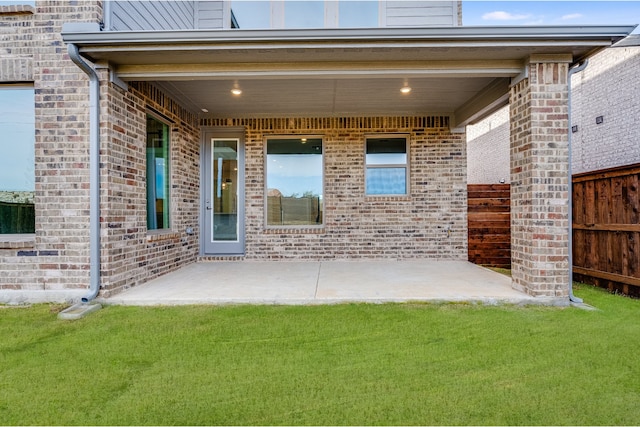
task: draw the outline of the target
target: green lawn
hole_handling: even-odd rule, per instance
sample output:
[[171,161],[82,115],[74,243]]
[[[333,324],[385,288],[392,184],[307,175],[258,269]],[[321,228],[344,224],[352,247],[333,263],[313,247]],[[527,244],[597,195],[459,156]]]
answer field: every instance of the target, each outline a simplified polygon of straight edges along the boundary
[[592,312],[574,308],[411,304],[308,306],[206,306],[165,308],[107,307],[79,321],[58,321],[55,306],[40,305],[29,308],[0,308],[0,425],[91,425],[95,424],[138,425],[265,425],[334,424],[379,425],[490,424],[513,425],[640,425],[640,301],[613,295],[585,286],[576,286],[576,294],[600,309]]

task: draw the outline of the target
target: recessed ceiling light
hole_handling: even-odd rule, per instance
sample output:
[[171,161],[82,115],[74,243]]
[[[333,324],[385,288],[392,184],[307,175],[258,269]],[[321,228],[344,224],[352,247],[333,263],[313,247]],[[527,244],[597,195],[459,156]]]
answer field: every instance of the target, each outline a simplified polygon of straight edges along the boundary
[[403,86],[400,90],[402,94],[409,94],[411,91],[412,90],[411,87],[407,86]]
[[236,88],[231,89],[231,93],[236,96],[238,96],[242,94],[242,90],[236,87]]
[[202,108],[201,111],[205,113],[207,113],[210,111],[208,109],[204,108]]

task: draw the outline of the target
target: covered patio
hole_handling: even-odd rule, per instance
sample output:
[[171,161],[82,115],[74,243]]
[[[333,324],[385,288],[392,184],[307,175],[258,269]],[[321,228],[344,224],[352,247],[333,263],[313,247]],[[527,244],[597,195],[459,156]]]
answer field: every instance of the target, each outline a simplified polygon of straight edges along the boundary
[[[403,28],[292,30],[101,31],[95,24],[66,25],[62,37],[72,51],[100,67],[99,85],[112,99],[101,114],[106,181],[102,205],[92,206],[93,221],[92,290],[107,297],[108,303],[320,303],[358,301],[525,301],[570,303],[569,126],[569,77],[586,58],[631,33],[633,26]],[[465,127],[509,103],[511,136],[511,214],[513,279],[465,263],[467,247]],[[308,193],[323,200],[323,213],[314,221],[294,226],[269,220],[269,140],[293,138],[301,145],[313,138],[318,159],[318,190]],[[171,128],[172,182],[173,217],[169,228],[147,232],[145,185],[145,165],[145,119],[150,113]],[[403,162],[382,164],[400,175],[400,190],[372,191],[365,185],[374,168],[375,143],[386,135],[386,139],[406,139],[397,146]],[[228,182],[235,189],[229,204],[236,233],[233,250],[219,248],[215,230],[215,202]],[[214,173],[215,143],[232,138],[236,175],[224,180]],[[193,264],[199,257],[213,257],[222,262]],[[292,181],[306,177],[293,168]],[[302,154],[290,148],[280,154]],[[98,178],[90,185],[101,188]]]
[[567,305],[568,299],[533,297],[513,289],[509,277],[464,261],[422,261],[390,261],[262,262],[258,261],[230,262],[201,262],[192,264],[111,297],[98,300],[103,304],[120,305],[177,305],[200,304],[276,304],[289,305],[351,303],[421,302],[460,302],[484,304],[534,304]]

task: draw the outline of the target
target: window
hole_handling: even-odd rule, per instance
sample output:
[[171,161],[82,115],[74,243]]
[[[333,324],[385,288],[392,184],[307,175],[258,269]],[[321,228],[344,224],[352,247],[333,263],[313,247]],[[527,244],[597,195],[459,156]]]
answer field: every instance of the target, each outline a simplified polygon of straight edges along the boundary
[[266,171],[267,200],[266,207],[267,226],[318,226],[323,224],[323,169],[322,138],[297,138],[275,138],[267,140]]
[[285,0],[284,5],[284,27],[293,29],[296,28],[322,28],[325,26],[324,21],[324,1],[307,1]]
[[147,171],[147,226],[148,230],[168,229],[170,225],[169,218],[170,206],[169,151],[169,126],[152,116],[147,115],[147,136],[146,149]]
[[372,137],[366,139],[366,153],[365,157],[366,169],[366,195],[404,195],[408,194],[408,173],[407,138],[403,137]]
[[0,234],[12,234],[35,233],[35,211],[34,207],[35,185],[35,115],[34,92],[33,87],[8,86],[0,86],[0,150],[1,154],[0,159]]
[[378,19],[379,6],[377,1],[343,1],[345,0],[339,2],[339,28],[352,28],[363,27],[374,28],[379,26],[379,17]]
[[294,29],[311,28],[344,28],[379,27],[379,2],[375,0],[311,0],[307,1],[295,0],[233,0],[231,4],[232,12],[240,29],[257,29],[280,28]]

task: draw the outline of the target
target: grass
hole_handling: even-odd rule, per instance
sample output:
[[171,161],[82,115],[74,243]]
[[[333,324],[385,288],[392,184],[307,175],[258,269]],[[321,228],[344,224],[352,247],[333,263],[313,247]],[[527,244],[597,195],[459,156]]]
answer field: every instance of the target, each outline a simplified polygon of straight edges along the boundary
[[413,304],[307,306],[279,306],[109,307],[73,323],[56,319],[56,307],[38,305],[26,309],[0,309],[0,425],[424,425],[640,425],[640,346],[640,301],[612,295],[592,287],[576,286],[576,293],[600,310],[588,311],[575,308]]

